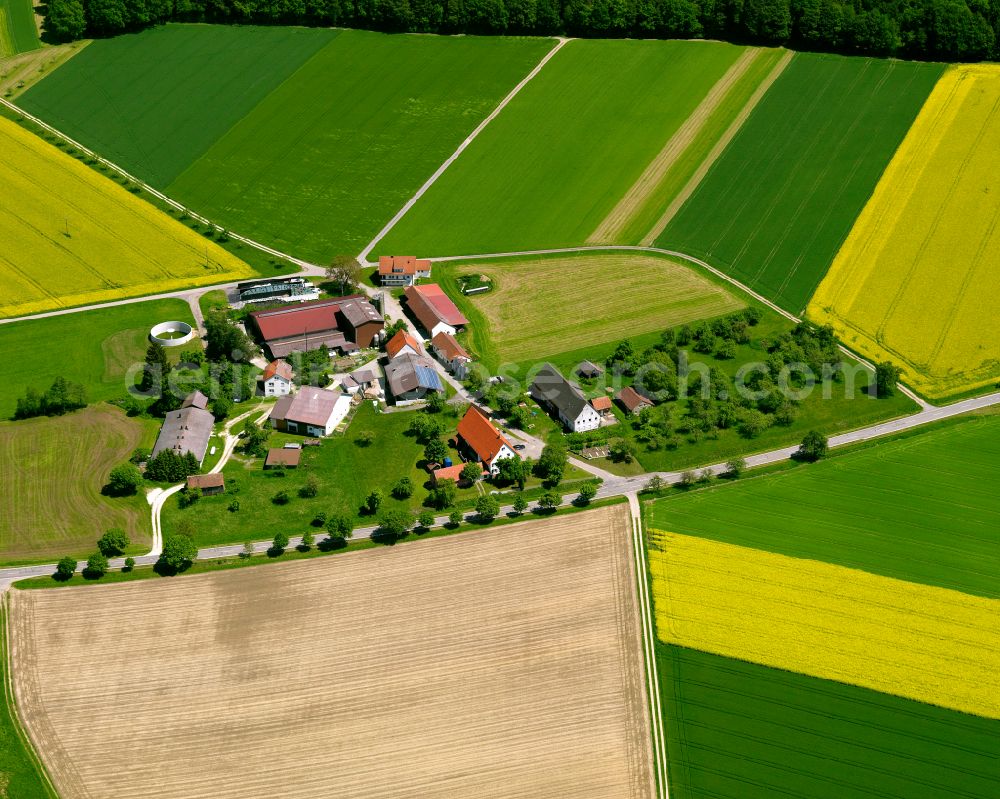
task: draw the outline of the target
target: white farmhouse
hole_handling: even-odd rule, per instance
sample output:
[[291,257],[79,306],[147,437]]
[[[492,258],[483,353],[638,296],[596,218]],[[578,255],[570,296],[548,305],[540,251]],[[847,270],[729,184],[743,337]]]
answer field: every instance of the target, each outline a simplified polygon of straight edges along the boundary
[[531,385],[530,394],[540,404],[550,409],[571,432],[581,432],[597,429],[601,424],[601,415],[593,408],[579,388],[571,383],[551,364],[545,364],[538,373]]
[[264,396],[269,397],[281,397],[289,395],[294,387],[292,366],[280,358],[269,363],[265,368],[262,376]]

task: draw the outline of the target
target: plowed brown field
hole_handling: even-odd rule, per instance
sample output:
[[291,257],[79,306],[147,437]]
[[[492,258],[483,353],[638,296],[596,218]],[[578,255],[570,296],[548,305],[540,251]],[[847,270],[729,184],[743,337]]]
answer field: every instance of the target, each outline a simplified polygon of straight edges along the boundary
[[652,797],[651,752],[628,516],[624,505],[579,514],[327,558],[152,582],[12,592],[10,626],[15,689],[22,717],[64,799],[107,797],[121,799],[281,797],[285,799],[474,797],[544,799]]

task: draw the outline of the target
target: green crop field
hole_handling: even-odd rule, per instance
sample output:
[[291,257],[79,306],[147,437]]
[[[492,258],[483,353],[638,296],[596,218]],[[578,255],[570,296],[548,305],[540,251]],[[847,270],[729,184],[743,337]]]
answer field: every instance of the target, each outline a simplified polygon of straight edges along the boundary
[[839,456],[803,469],[797,469],[657,501],[652,512],[650,526],[673,532],[694,535],[797,557],[820,560],[905,580],[940,586],[992,598],[1000,598],[1000,497],[995,488],[1000,480],[1000,416],[990,415],[957,420],[907,438]]
[[511,89],[553,45],[552,40],[472,37],[395,36],[359,31],[344,31],[249,113],[167,188],[169,194],[226,226],[301,257],[322,261],[340,252],[358,252]]
[[194,324],[188,304],[175,298],[130,304],[39,319],[18,321],[0,325],[0,357],[11,363],[21,363],[23,367],[10,371],[0,403],[0,418],[9,418],[14,412],[17,400],[30,385],[43,392],[57,376],[63,376],[86,387],[88,401],[95,402],[122,397],[126,390],[126,373],[131,366],[142,362],[148,343],[147,335],[150,327],[160,321],[177,320]]
[[20,106],[159,189],[163,189],[308,59],[338,35],[336,31],[283,27],[234,27],[219,25],[167,25],[138,33],[97,40],[18,99]]
[[801,312],[819,283],[943,69],[941,65],[806,54],[798,54],[761,101],[732,142],[657,240],[658,245],[702,257],[792,312]]
[[0,0],[0,58],[37,49],[41,46],[31,0]]
[[486,129],[387,237],[381,251],[449,255],[512,251],[540,247],[583,244],[741,53],[742,48],[720,43],[661,41],[575,41],[570,42]]
[[129,418],[119,409],[100,404],[62,417],[28,419],[15,422],[0,422],[0,477],[5,487],[5,500],[0,507],[0,563],[6,565],[29,562],[50,562],[66,554],[83,559],[96,550],[96,541],[107,528],[120,527],[129,531],[136,553],[149,549],[150,513],[144,495],[116,498],[101,495],[111,469],[126,460],[137,446],[152,447],[159,426],[154,420]]
[[664,721],[667,733],[670,792],[672,799],[773,799],[778,796],[814,799],[915,799],[926,797],[938,799],[976,799],[1000,795],[1000,778],[995,759],[999,722],[864,689],[678,647],[658,646],[658,660]]

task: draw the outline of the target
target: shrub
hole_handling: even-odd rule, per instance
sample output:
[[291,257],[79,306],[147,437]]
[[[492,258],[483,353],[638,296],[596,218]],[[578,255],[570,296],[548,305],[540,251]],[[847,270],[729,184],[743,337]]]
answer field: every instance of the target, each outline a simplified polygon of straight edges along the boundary
[[134,495],[143,484],[143,477],[137,466],[130,462],[114,467],[109,474],[108,487],[111,493],[117,496]]
[[111,528],[105,532],[97,542],[98,550],[107,557],[121,556],[130,545],[130,540],[125,531],[119,528]]
[[77,567],[77,562],[75,558],[69,556],[65,556],[59,560],[56,566],[56,570],[53,576],[55,580],[64,581],[69,580],[75,572]]
[[272,503],[280,506],[287,505],[290,501],[290,496],[287,491],[282,490],[275,494],[272,498]]
[[90,556],[87,561],[84,571],[84,576],[90,579],[97,579],[105,575],[108,569],[108,557],[99,552]]

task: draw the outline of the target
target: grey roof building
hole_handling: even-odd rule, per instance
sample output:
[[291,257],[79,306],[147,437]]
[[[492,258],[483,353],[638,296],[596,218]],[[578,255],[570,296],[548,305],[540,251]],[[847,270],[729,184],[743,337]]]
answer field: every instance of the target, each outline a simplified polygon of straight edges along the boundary
[[178,410],[169,412],[165,418],[150,457],[154,457],[164,450],[172,450],[180,456],[190,452],[195,456],[199,463],[203,462],[215,421],[214,416],[206,410],[194,404],[199,401],[195,395],[201,392],[196,392],[185,399],[185,406]]
[[432,364],[427,358],[406,353],[391,360],[385,367],[385,373],[390,392],[396,399],[417,399],[429,391],[443,392],[444,388],[440,378]]
[[569,381],[551,364],[545,364],[538,372],[530,387],[530,394],[536,401],[552,410],[567,427],[575,433],[600,427],[600,415],[592,407],[580,389]]

